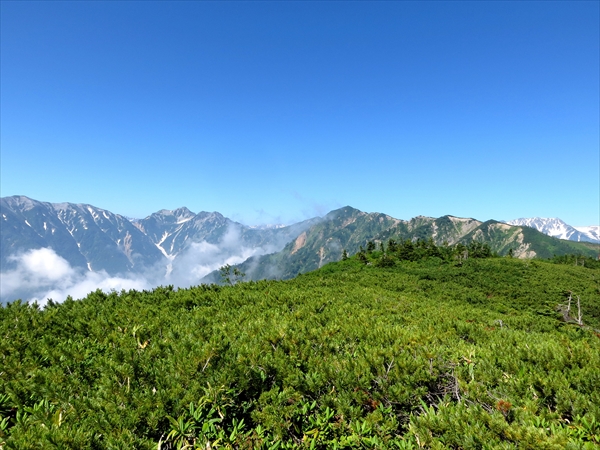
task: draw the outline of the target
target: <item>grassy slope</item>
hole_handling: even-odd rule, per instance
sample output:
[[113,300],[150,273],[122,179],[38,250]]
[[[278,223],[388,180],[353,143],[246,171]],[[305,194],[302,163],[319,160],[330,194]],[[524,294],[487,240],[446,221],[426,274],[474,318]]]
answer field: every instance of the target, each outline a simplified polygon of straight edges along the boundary
[[365,266],[352,259],[282,282],[266,281],[226,287],[201,287],[174,291],[162,287],[150,292],[94,293],[81,301],[69,301],[42,311],[16,304],[0,310],[0,411],[6,420],[0,424],[6,448],[156,448],[160,440],[165,448],[194,442],[200,446],[205,440],[235,447],[396,448],[593,448],[600,443],[600,336],[592,329],[564,323],[556,318],[555,305],[565,302],[567,290],[581,296],[585,324],[600,329],[600,270],[510,259],[469,260],[461,266],[442,264],[436,259],[415,263],[405,262],[388,269]]

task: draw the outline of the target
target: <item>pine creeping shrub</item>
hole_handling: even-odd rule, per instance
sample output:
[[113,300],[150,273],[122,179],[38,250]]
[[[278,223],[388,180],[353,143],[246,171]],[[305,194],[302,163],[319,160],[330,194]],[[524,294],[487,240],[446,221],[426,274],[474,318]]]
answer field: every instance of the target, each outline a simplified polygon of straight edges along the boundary
[[223,446],[227,444],[235,443],[238,436],[244,428],[244,419],[237,419],[228,415],[228,410],[233,404],[234,391],[223,388],[214,389],[210,385],[204,389],[205,393],[197,403],[192,402],[186,411],[176,419],[169,415],[170,429],[163,446],[159,442],[159,448],[169,449],[174,448],[209,448]]
[[369,260],[365,251],[361,247],[360,251],[357,253],[356,258],[357,260],[363,264],[368,264],[369,262]]
[[500,411],[506,418],[512,407],[512,404],[508,401],[506,401],[501,399],[499,400],[498,400],[495,406],[495,408],[499,411]]
[[503,402],[496,407],[500,410],[490,412],[476,405],[443,403],[437,408],[431,407],[425,408],[422,414],[414,417],[410,424],[410,431],[421,448],[507,448],[536,450],[542,448],[561,450],[562,449],[581,449],[588,450],[597,449],[600,444],[600,436],[598,432],[597,420],[588,416],[575,418],[572,422],[559,422],[535,416],[531,417],[526,421],[518,420],[507,421],[507,417],[512,410],[510,402]]
[[564,255],[558,256],[555,255],[551,258],[549,258],[549,261],[556,264],[570,265],[577,266],[586,267],[590,269],[600,269],[600,258],[594,258],[587,256],[579,254],[568,254]]
[[204,397],[197,404],[191,403],[186,411],[176,419],[169,416],[170,430],[165,440],[159,440],[158,448],[163,450],[193,448],[285,449],[304,448],[325,449],[380,448],[415,449],[414,440],[410,438],[396,437],[386,438],[381,436],[381,431],[391,432],[399,427],[391,407],[385,408],[378,405],[372,415],[375,419],[367,420],[349,421],[328,406],[319,406],[316,401],[302,400],[295,402],[292,412],[284,417],[286,425],[281,433],[258,426],[254,428],[247,427],[244,419],[239,419],[232,416],[228,408]]
[[389,256],[385,253],[383,253],[381,257],[376,261],[376,266],[381,267],[391,267],[395,265],[395,260],[391,257]]
[[[437,258],[446,262],[457,262],[461,263],[471,258],[481,259],[486,258],[497,257],[498,255],[493,252],[487,243],[482,243],[477,241],[473,241],[466,245],[459,243],[453,246],[445,244],[441,246],[436,245],[431,238],[427,240],[418,240],[414,242],[410,240],[406,240],[399,244],[393,239],[388,240],[387,251],[382,250],[378,253],[374,253],[375,247],[373,243],[371,252],[367,250],[366,254],[379,257],[379,267],[389,267],[393,265],[392,262],[399,261],[417,261],[429,258]],[[385,249],[384,243],[381,243],[381,249]],[[364,258],[360,257],[362,262]],[[360,251],[359,254],[364,252]]]
[[[262,448],[416,449],[423,448],[591,449],[600,447],[600,340],[592,329],[600,329],[600,274],[596,269],[538,261],[534,264],[508,258],[481,258],[453,259],[453,247],[439,247],[439,257],[429,243],[411,243],[416,260],[402,260],[388,241],[385,254],[394,259],[394,266],[378,268],[379,250],[366,255],[367,266],[355,256],[286,282],[262,281],[181,289],[159,288],[149,291],[95,292],[80,301],[71,300],[43,308],[16,302],[0,308],[0,441],[1,449],[89,448],[93,449]],[[568,291],[574,292],[570,315],[576,315],[576,295],[581,296],[581,319],[589,328],[564,323],[553,309],[568,300]]]

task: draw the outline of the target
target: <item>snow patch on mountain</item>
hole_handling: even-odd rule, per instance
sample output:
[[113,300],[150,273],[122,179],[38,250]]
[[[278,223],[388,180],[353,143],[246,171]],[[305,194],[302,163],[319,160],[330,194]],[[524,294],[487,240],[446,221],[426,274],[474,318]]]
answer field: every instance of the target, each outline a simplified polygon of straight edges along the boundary
[[584,227],[576,226],[575,229],[588,237],[593,241],[600,242],[600,226],[590,226]]
[[562,220],[558,218],[545,218],[535,217],[533,218],[520,218],[505,222],[510,225],[531,227],[547,235],[560,239],[569,240],[574,241],[600,242],[600,238],[599,227],[574,227],[566,223]]
[[260,225],[251,225],[247,227],[251,229],[265,230],[269,230],[276,229],[284,228],[287,226],[284,224],[264,224]]

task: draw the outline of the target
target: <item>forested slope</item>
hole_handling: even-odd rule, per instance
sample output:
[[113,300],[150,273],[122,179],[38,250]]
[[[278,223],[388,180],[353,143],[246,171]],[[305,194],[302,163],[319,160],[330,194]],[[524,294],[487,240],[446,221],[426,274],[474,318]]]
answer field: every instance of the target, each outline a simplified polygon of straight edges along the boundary
[[[287,281],[248,282],[226,287],[203,286],[175,291],[167,286],[146,292],[92,293],[86,299],[40,308],[14,303],[0,309],[0,448],[61,448],[218,448],[505,448],[592,449],[600,445],[600,270],[575,265],[501,258],[472,258],[453,262],[430,256],[407,262],[375,251],[359,255]],[[579,297],[583,326],[574,322]],[[572,298],[570,314],[557,306],[566,304]]]
[[[474,219],[445,216],[438,218],[419,216],[408,221],[398,220],[384,214],[363,212],[348,206],[331,212],[318,223],[309,228],[288,244],[280,252],[252,257],[237,266],[251,280],[268,279],[288,279],[319,268],[328,263],[341,260],[343,250],[352,255],[356,253],[370,241],[377,244],[386,243],[391,239],[401,243],[408,240],[414,243],[430,241],[439,246],[460,244],[468,246],[472,243],[485,244],[494,252],[504,256],[510,254],[519,258],[550,258],[556,255],[578,254],[587,257],[594,258],[599,255],[599,248],[597,244],[570,241],[553,238],[527,226],[512,226],[493,220],[481,222]],[[203,281],[211,283],[219,282],[219,273],[215,271],[205,277]]]

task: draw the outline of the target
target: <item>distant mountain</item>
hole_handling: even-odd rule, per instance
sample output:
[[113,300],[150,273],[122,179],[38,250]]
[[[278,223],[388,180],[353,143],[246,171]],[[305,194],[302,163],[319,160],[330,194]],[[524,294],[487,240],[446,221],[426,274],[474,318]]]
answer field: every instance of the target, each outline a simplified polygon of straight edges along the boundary
[[[143,219],[129,220],[123,216],[87,204],[55,203],[42,202],[22,196],[0,198],[0,211],[2,215],[0,265],[2,271],[11,270],[16,264],[13,256],[33,249],[50,248],[76,268],[89,271],[105,271],[109,274],[122,274],[163,268],[163,274],[173,271],[185,272],[199,255],[209,263],[222,264],[229,260],[240,262],[251,255],[277,252],[306,229],[317,222],[318,218],[287,226],[252,228],[233,221],[216,212],[201,212],[196,214],[184,207],[173,210],[161,210]],[[193,246],[200,243],[209,244],[208,248],[197,249]]]
[[[251,258],[241,265],[242,269],[251,279],[274,278],[291,278],[299,273],[303,273],[320,267],[326,263],[340,259],[343,248],[350,252],[354,253],[371,238],[394,225],[400,221],[384,214],[375,213],[369,214],[348,206],[329,213],[320,221],[303,232],[285,246],[280,252],[268,255]],[[206,281],[218,281],[213,273]]]
[[557,218],[545,218],[536,217],[532,218],[521,218],[505,222],[510,225],[527,226],[535,229],[547,235],[561,239],[582,242],[600,243],[600,227],[596,226],[588,227],[574,227]]
[[274,229],[283,228],[287,226],[283,224],[263,224],[265,225],[260,225],[250,226],[248,227],[255,229]]
[[90,271],[105,271],[110,274],[140,271],[147,267],[161,263],[164,257],[149,238],[124,217],[87,204],[57,203],[40,202],[24,196],[0,198],[0,212],[2,217],[0,267],[2,271],[13,268],[15,263],[10,257],[16,254],[39,248],[49,248],[68,261],[72,267]]
[[[204,282],[220,282],[216,269],[224,264],[239,265],[247,275],[247,279],[290,278],[340,259],[344,249],[350,254],[354,254],[369,241],[379,242],[432,239],[437,245],[475,242],[487,242],[493,250],[504,256],[510,249],[516,257],[550,257],[556,254],[579,253],[594,256],[597,248],[581,236],[597,236],[598,228],[589,227],[580,231],[561,222],[544,219],[530,219],[522,225],[512,225],[495,221],[482,222],[472,218],[460,218],[448,215],[438,218],[419,216],[407,221],[394,218],[383,213],[367,213],[348,206],[331,212],[322,218],[316,218],[288,226],[250,227],[231,220],[216,212],[193,212],[184,207],[173,210],[161,210],[143,219],[129,220],[123,216],[86,204],[40,202],[23,196],[0,198],[1,226],[0,268],[4,272],[15,269],[18,263],[16,256],[33,249],[50,248],[81,272],[105,272],[110,275],[139,274],[150,284],[173,284],[182,286]],[[532,225],[570,239],[576,238],[582,242],[554,238],[536,230]]]
[[463,239],[466,235],[480,226],[483,223],[473,218],[460,218],[447,215],[439,218],[434,218],[422,216],[418,216],[408,221],[399,221],[399,223],[374,238],[378,241],[384,242],[392,238],[398,241],[402,241],[408,239],[412,241],[432,239],[436,244],[441,245],[445,243],[452,245],[457,243]]
[[594,226],[582,227],[578,226],[573,228],[580,232],[584,235],[588,237],[593,241],[591,242],[599,242],[600,244],[600,226]]
[[[381,213],[366,213],[347,206],[329,213],[318,223],[302,233],[293,241],[287,244],[281,252],[250,258],[239,266],[249,279],[275,278],[286,279],[316,269],[329,262],[340,260],[344,248],[350,254],[354,254],[371,240],[377,243],[386,242],[391,239],[398,241],[411,240],[411,241],[432,239],[437,245],[463,243],[467,244],[473,241],[488,243],[493,251],[505,256],[512,249],[514,256],[523,258],[540,257],[546,258],[561,254],[578,253],[596,257],[597,251],[594,245],[553,238],[527,226],[513,226],[492,220],[483,222],[470,218],[460,218],[448,215],[438,218],[419,216],[407,221],[396,219]],[[205,278],[205,282],[219,282],[219,275],[215,272]]]
[[552,237],[527,226],[513,226],[497,221],[491,220],[483,223],[476,229],[461,238],[461,242],[465,243],[473,241],[487,242],[493,250],[505,256],[511,248],[515,257],[528,258],[536,257],[541,258],[550,258],[555,255],[574,254],[580,254],[596,258],[598,254],[598,246],[587,242],[576,242]]
[[183,207],[175,210],[161,210],[143,219],[137,221],[133,224],[152,241],[164,256],[172,260],[187,246],[189,239],[198,241],[207,240],[217,242],[229,225],[233,222],[218,213],[201,212],[196,215],[187,208]]
[[162,210],[134,223],[139,230],[148,236],[165,257],[171,260],[175,258],[193,242],[205,242],[217,245],[222,244],[228,233],[233,234],[230,239],[235,240],[235,245],[250,248],[260,247],[272,252],[281,250],[285,244],[311,225],[320,219],[312,219],[289,226],[267,227],[249,227],[233,221],[216,212],[202,212],[195,214],[187,208],[183,207],[172,211],[168,210]]

